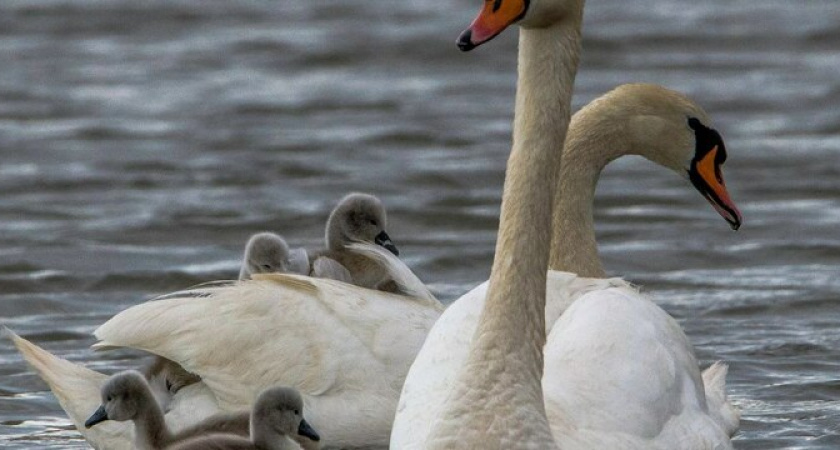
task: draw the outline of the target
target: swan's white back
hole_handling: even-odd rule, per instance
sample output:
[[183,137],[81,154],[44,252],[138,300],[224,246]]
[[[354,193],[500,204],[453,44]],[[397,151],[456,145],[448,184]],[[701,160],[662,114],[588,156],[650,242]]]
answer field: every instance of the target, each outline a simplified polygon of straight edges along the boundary
[[[545,367],[543,386],[547,415],[560,448],[685,449],[730,448],[728,436],[736,430],[706,405],[706,397],[718,397],[717,407],[727,411],[722,381],[706,394],[690,344],[678,324],[648,298],[623,280],[581,278],[566,272],[549,271],[547,285]],[[483,308],[487,286],[485,282],[461,297],[448,308],[434,326],[410,370],[401,396],[391,437],[391,448],[420,449],[452,388],[453,382],[468,356],[470,340]],[[703,446],[712,441],[723,446]],[[720,372],[718,365],[709,369]]]
[[410,365],[442,308],[438,302],[395,295],[348,285],[340,282],[291,275],[270,274],[256,276],[256,280],[227,284],[217,284],[169,295],[165,299],[143,303],[120,313],[95,331],[102,347],[132,347],[160,355],[179,363],[187,370],[200,376],[223,410],[247,408],[262,389],[280,384],[296,387],[304,396],[308,419],[322,435],[325,444],[353,446],[364,445],[383,445],[387,442],[400,389]]

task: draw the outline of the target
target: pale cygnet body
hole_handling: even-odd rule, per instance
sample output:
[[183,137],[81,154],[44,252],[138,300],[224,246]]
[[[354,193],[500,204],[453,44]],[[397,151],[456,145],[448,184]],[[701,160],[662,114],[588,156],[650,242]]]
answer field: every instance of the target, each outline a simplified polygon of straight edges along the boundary
[[371,289],[380,289],[391,284],[385,269],[375,261],[368,257],[351,251],[346,248],[351,243],[368,243],[381,246],[395,255],[400,254],[386,232],[387,218],[385,210],[380,200],[375,196],[359,193],[353,193],[344,197],[332,211],[326,225],[326,248],[312,253],[309,257],[311,268],[310,275],[315,277],[336,279]]
[[257,399],[250,416],[250,439],[234,435],[216,433],[189,439],[166,448],[176,450],[297,450],[303,448],[295,438],[302,436],[317,444],[320,439],[317,433],[303,418],[303,401],[297,390],[285,387],[275,387],[263,391]]
[[[147,382],[143,375],[135,371],[126,371],[113,375],[101,389],[102,404],[84,424],[87,429],[105,420],[132,421],[135,426],[135,448],[142,450],[159,450],[203,436],[239,436],[247,438],[252,430],[250,423],[254,413],[246,412],[214,415],[197,424],[176,433],[171,432],[165,422],[163,411],[155,399]],[[294,448],[316,449],[319,438],[303,420],[301,425],[302,433],[295,433],[292,437],[301,439],[303,446],[283,448]],[[279,399],[273,399],[274,403],[270,403],[275,409],[279,407]],[[293,391],[299,400],[297,392]]]
[[307,274],[308,261],[304,250],[302,255],[300,250],[291,250],[283,237],[273,233],[263,232],[252,235],[246,246],[239,278],[241,280],[250,278],[253,274],[264,273],[296,273]]

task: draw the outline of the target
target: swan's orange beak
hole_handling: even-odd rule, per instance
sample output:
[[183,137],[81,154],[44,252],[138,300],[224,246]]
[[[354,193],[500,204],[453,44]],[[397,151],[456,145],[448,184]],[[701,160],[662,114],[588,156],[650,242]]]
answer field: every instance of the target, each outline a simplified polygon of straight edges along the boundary
[[742,225],[742,215],[728,194],[721,171],[721,164],[717,157],[719,148],[717,145],[700,159],[693,162],[689,171],[689,178],[693,184],[715,209],[730,225],[735,231]]
[[523,17],[527,11],[529,4],[529,0],[485,0],[481,11],[469,28],[462,33],[457,42],[459,47],[463,51],[468,51],[490,40],[499,34],[507,27]]

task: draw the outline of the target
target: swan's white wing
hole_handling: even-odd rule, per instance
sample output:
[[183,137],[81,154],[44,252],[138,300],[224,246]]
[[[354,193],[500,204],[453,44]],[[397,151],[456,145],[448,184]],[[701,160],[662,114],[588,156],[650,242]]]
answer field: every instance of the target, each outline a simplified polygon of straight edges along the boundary
[[645,296],[630,288],[611,288],[590,293],[576,300],[566,311],[552,329],[545,348],[545,369],[543,384],[548,416],[559,445],[572,448],[583,443],[605,448],[672,449],[731,449],[728,435],[709,412],[702,380],[690,343],[677,322]]
[[328,257],[322,256],[319,257],[313,262],[311,276],[317,278],[330,279],[339,281],[350,284],[353,284],[353,279],[351,274],[347,268],[337,261]]
[[[546,328],[549,336],[545,351],[546,369],[543,384],[547,411],[554,432],[571,448],[671,449],[676,448],[730,448],[727,439],[720,440],[719,429],[699,405],[703,404],[703,387],[690,344],[677,323],[663,311],[621,279],[587,279],[563,272],[549,271],[547,285]],[[434,419],[439,413],[452,385],[468,355],[469,345],[483,307],[487,286],[486,282],[463,296],[448,308],[434,326],[410,370],[403,389],[391,437],[391,448],[409,449],[422,447]],[[710,436],[710,447],[690,447],[685,440],[697,436],[704,436],[688,443],[693,444]],[[661,405],[680,405],[680,411],[669,413]]]
[[437,302],[436,298],[426,286],[411,270],[403,261],[381,246],[365,243],[351,243],[346,248],[351,251],[363,255],[374,260],[383,267],[387,271],[388,275],[397,285],[401,293],[409,296],[431,300]]
[[326,444],[340,446],[380,445],[386,443],[399,391],[408,368],[441,310],[438,303],[361,288],[331,280],[279,274],[256,275],[254,280],[204,287],[169,295],[164,300],[150,301],[125,310],[95,331],[103,347],[130,347],[144,350],[178,362],[187,370],[200,376],[225,411],[248,407],[259,392],[268,387],[280,384],[293,386],[304,394],[308,419],[322,435]]

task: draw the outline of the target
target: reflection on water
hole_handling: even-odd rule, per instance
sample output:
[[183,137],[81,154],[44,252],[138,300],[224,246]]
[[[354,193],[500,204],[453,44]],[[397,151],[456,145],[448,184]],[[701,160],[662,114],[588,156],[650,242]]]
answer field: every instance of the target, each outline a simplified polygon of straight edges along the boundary
[[[276,229],[298,245],[317,245],[331,204],[350,189],[380,194],[390,211],[392,234],[410,264],[444,299],[452,300],[489,274],[504,164],[509,145],[515,73],[515,33],[508,33],[473,53],[459,54],[453,41],[478,8],[475,0],[440,2],[365,0],[252,1],[206,0],[8,0],[0,3],[0,309],[2,322],[64,357],[110,372],[136,364],[134,352],[100,355],[89,352],[90,332],[117,311],[156,294],[208,280],[235,277],[241,248],[250,232]],[[583,65],[577,83],[576,106],[622,82],[653,81],[687,92],[708,110],[728,142],[727,179],[747,221],[736,234],[683,181],[640,160],[621,161],[607,171],[598,191],[597,222],[607,268],[640,284],[684,324],[704,364],[721,358],[731,363],[730,390],[745,412],[738,448],[837,448],[840,413],[837,384],[840,362],[837,268],[840,264],[840,183],[840,147],[839,10],[833,1],[697,2],[600,0],[587,6]],[[5,448],[79,448],[84,446],[51,395],[4,340],[0,341],[0,440]]]

